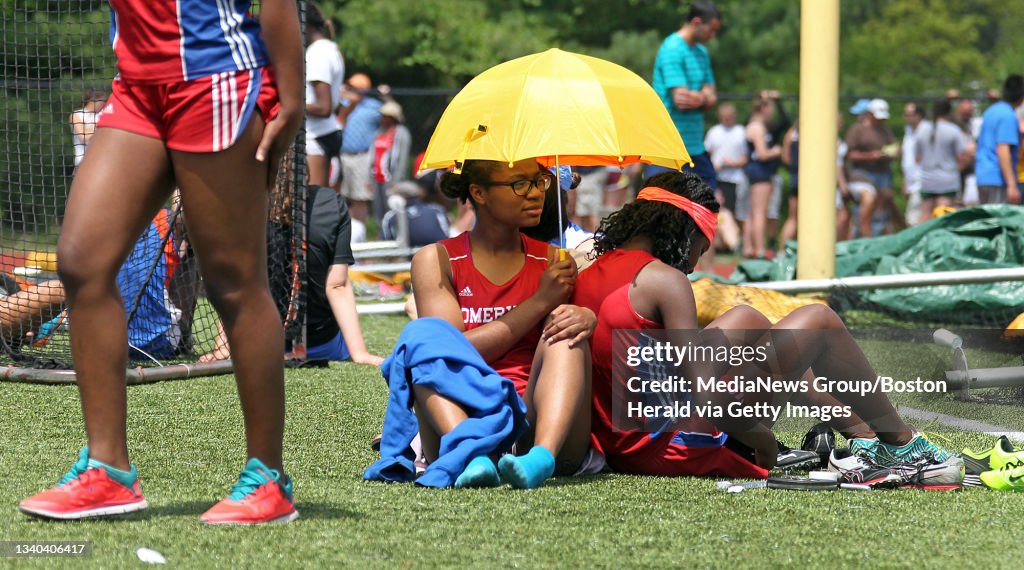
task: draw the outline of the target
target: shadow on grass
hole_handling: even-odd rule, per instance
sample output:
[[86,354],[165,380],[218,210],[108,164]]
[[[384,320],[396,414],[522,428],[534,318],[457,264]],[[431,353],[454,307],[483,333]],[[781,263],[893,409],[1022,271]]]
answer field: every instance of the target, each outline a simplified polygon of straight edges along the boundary
[[[296,505],[302,519],[334,520],[345,519],[352,519],[356,520],[366,518],[366,514],[346,509],[337,504],[300,500]],[[133,518],[141,519],[165,516],[188,516],[197,518],[214,504],[204,501],[192,501],[152,507],[146,511],[136,514]]]
[[138,515],[147,518],[169,516],[191,516],[197,518],[215,503],[211,501],[188,501],[178,503],[164,504],[152,506]]
[[606,480],[612,478],[612,473],[604,472],[593,475],[569,476],[557,476],[545,481],[542,487],[565,487],[589,484],[595,482]]
[[359,520],[367,517],[366,513],[354,511],[344,508],[337,504],[313,501],[300,501],[296,504],[302,518],[309,519],[327,520],[350,519]]

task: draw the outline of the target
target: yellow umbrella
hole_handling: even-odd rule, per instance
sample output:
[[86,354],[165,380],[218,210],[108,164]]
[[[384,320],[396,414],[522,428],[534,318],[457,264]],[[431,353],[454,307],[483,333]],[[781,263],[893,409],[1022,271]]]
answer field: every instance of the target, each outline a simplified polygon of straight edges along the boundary
[[467,158],[511,162],[535,157],[546,166],[561,164],[582,166],[595,165],[621,166],[641,162],[677,169],[692,161],[660,98],[646,81],[626,68],[601,59],[554,49],[503,63],[484,71],[467,84],[451,101],[434,131],[421,164],[420,169],[460,167]]

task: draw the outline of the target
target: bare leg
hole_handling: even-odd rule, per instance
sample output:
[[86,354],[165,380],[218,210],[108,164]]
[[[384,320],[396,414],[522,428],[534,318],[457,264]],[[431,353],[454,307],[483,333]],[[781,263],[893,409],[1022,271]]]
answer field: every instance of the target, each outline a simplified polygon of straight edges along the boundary
[[416,414],[419,421],[421,440],[424,454],[428,462],[434,462],[438,458],[440,438],[454,429],[459,424],[469,417],[464,409],[454,402],[440,395],[431,389],[420,386],[413,386]]
[[[752,307],[742,305],[733,308],[708,325],[708,328],[719,328],[726,332],[730,339],[745,344],[751,344],[772,326],[769,320],[761,313]],[[843,404],[831,394],[813,389],[814,371],[808,368],[801,371],[797,369],[792,371],[794,376],[799,373],[810,389],[806,394],[774,394],[776,402],[797,399],[801,399],[812,405],[834,407]],[[874,432],[855,412],[848,418],[834,418],[826,423],[848,438],[870,438],[875,436]],[[773,395],[760,395],[760,399],[767,400]],[[755,394],[752,400],[757,401],[759,396]]]
[[63,228],[58,245],[58,273],[65,288],[70,315],[71,343],[91,457],[119,469],[129,469],[126,439],[126,405],[127,329],[125,312],[116,284],[116,274],[143,230],[169,195],[173,185],[168,157],[161,141],[115,129],[99,128],[90,143],[90,151],[82,163],[73,182]]
[[920,215],[917,223],[923,223],[929,220],[933,217],[933,211],[937,205],[937,199],[932,195],[922,193],[920,208]]
[[740,222],[742,239],[741,244],[741,255],[745,258],[750,258],[755,256],[755,251],[753,243],[752,225],[750,221],[750,216],[749,207],[748,205],[747,219]]
[[780,251],[784,250],[786,242],[796,238],[797,234],[798,220],[798,199],[795,197],[790,197],[788,200],[789,215],[783,227],[779,245],[778,248]]
[[591,379],[589,346],[586,342],[569,349],[567,340],[548,345],[542,341],[538,345],[531,372],[531,379],[524,396],[528,411],[528,421],[535,427],[533,444],[547,449],[556,459],[556,474],[571,474],[577,470],[590,447]]
[[[773,327],[773,333],[786,330],[799,331],[795,334],[772,334],[772,351],[782,370],[805,370],[809,366],[819,375],[829,379],[875,380],[876,376],[874,369],[837,315],[828,307],[821,305],[812,305],[795,310]],[[882,441],[894,444],[905,444],[912,436],[912,429],[904,423],[884,393],[872,392],[864,394],[852,392],[831,394],[837,400],[851,407],[852,411],[869,425]]]
[[330,163],[329,157],[317,155],[310,155],[306,157],[309,170],[308,181],[310,185],[328,186],[329,181]]
[[873,236],[872,221],[877,199],[876,193],[867,191],[860,193],[859,214],[859,230],[861,238]]
[[748,219],[750,226],[751,248],[757,257],[765,256],[768,208],[773,188],[771,181],[752,184],[750,191],[750,209]]
[[885,188],[880,191],[880,203],[885,210],[889,212],[889,220],[886,233],[894,233],[906,228],[906,222],[903,213],[897,205],[894,199],[894,191],[890,188]]
[[6,337],[18,334],[23,335],[60,312],[65,296],[63,287],[59,281],[53,280],[37,284],[27,289],[0,298],[0,332]]
[[263,121],[252,119],[234,146],[219,153],[191,153],[171,150],[171,158],[182,196],[191,242],[195,248],[210,300],[220,316],[228,339],[245,420],[248,458],[257,457],[272,469],[281,469],[285,409],[283,371],[284,342],[282,324],[269,291],[266,260],[267,164],[256,161],[255,151],[263,131]]
[[369,201],[357,201],[353,200],[348,203],[351,216],[354,219],[365,223],[369,213]]
[[851,229],[851,222],[849,210],[844,206],[837,207],[836,225],[837,241],[844,241],[850,239]]

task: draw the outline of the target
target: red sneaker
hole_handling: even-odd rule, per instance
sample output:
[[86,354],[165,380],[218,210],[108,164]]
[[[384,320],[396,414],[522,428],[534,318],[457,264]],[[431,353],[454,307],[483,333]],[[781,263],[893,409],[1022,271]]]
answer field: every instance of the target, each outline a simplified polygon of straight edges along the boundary
[[259,459],[251,458],[241,473],[229,496],[216,504],[200,517],[201,522],[207,524],[238,524],[243,525],[273,522],[289,522],[298,518],[299,514],[294,505],[293,496],[293,484],[291,479],[275,470],[267,468]]
[[142,510],[149,506],[142,494],[138,480],[129,488],[110,477],[104,467],[89,468],[88,449],[84,448],[80,454],[80,459],[56,486],[25,499],[19,505],[19,509],[26,514],[43,518],[62,520],[72,520],[119,515]]

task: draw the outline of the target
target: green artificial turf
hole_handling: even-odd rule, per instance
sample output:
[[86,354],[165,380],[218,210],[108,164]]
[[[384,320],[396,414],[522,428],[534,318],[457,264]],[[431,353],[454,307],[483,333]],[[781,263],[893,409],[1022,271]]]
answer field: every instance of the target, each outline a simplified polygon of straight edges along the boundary
[[[897,568],[970,567],[1017,542],[1017,522],[1024,517],[1024,496],[977,489],[951,493],[908,490],[810,493],[758,489],[730,495],[717,490],[714,479],[672,479],[603,474],[595,477],[554,479],[538,490],[439,490],[361,482],[362,470],[376,458],[368,443],[380,428],[386,400],[386,390],[377,370],[345,363],[326,369],[287,370],[288,416],[285,462],[294,479],[301,518],[293,524],[246,528],[211,528],[198,525],[199,514],[227,493],[245,459],[241,416],[231,376],[167,382],[130,388],[129,442],[151,509],[118,521],[54,523],[28,519],[15,509],[18,500],[55,482],[74,460],[84,440],[76,388],[0,383],[0,540],[90,540],[94,550],[89,558],[0,559],[0,565],[121,568],[139,565],[134,551],[141,546],[159,551],[173,568],[328,567],[377,568],[465,567],[620,568],[767,568],[788,567]],[[405,318],[374,317],[362,319],[371,350],[384,354],[393,343]],[[910,374],[906,363],[900,368],[900,346],[869,344],[869,356],[897,373]],[[952,448],[985,445],[992,438],[975,434],[945,433]],[[795,446],[810,422],[790,422],[783,439]]]

